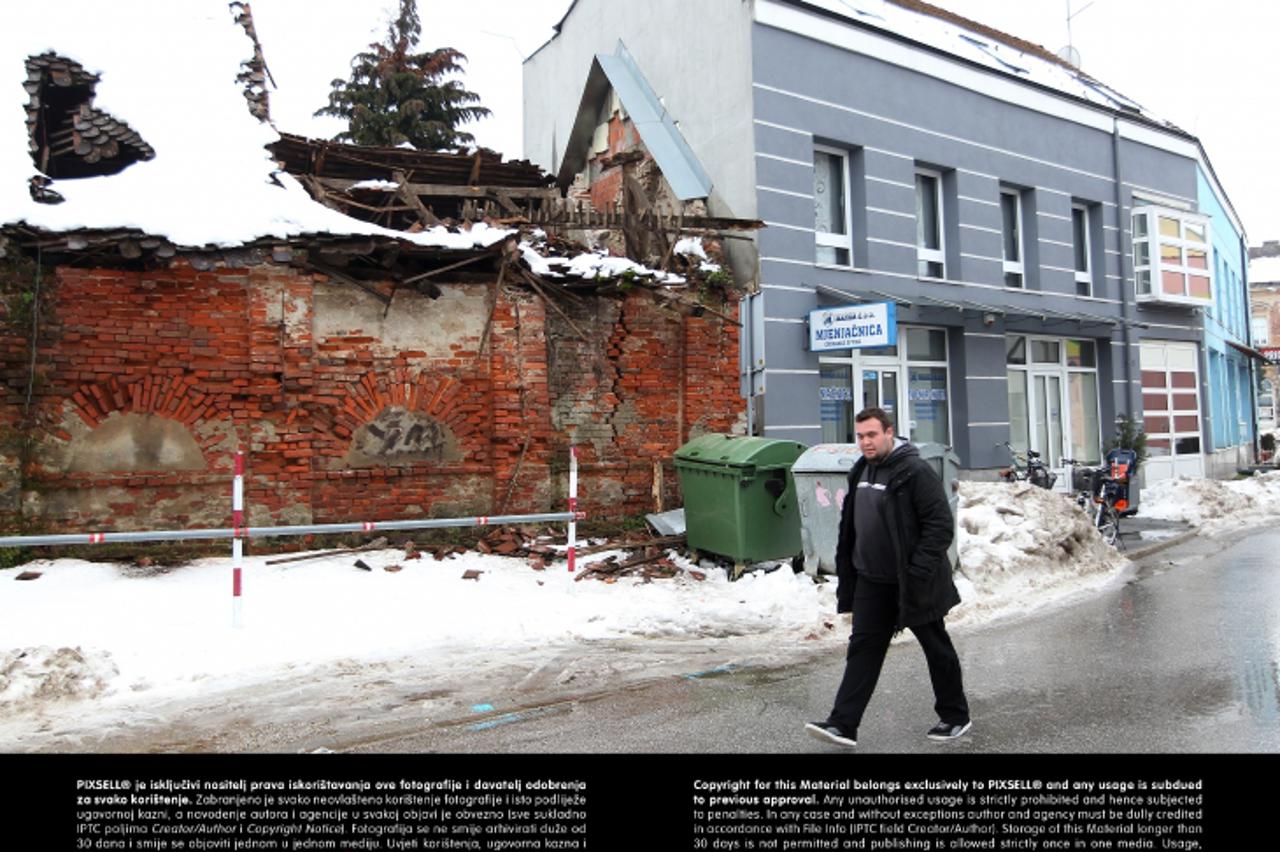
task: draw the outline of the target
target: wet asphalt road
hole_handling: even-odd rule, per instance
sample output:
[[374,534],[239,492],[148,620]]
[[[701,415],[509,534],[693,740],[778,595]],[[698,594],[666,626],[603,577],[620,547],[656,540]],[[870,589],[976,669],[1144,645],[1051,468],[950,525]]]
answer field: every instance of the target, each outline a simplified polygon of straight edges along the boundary
[[[1139,562],[1134,573],[1099,593],[1050,611],[952,634],[964,667],[975,729],[955,743],[935,744],[923,736],[935,719],[923,655],[913,641],[894,645],[859,735],[859,753],[1280,752],[1280,529],[1197,539]],[[593,697],[553,702],[475,724],[460,723],[355,746],[352,751],[407,752],[636,752],[797,753],[834,751],[802,733],[803,722],[825,718],[844,663],[839,652],[830,659],[780,670],[743,669],[668,678]]]

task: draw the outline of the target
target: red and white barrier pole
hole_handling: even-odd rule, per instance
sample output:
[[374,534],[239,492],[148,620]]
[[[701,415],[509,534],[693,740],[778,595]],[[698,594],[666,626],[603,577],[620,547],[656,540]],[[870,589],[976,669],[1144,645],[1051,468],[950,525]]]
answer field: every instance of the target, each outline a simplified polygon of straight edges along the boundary
[[244,493],[243,489],[244,457],[243,451],[238,451],[235,456],[233,489],[233,628],[242,628],[242,573],[243,539],[245,531],[243,504]]
[[568,539],[567,560],[568,570],[571,574],[575,571],[576,551],[577,486],[578,472],[576,447],[570,446],[569,488],[568,507],[570,512],[574,514],[574,518],[568,521]]

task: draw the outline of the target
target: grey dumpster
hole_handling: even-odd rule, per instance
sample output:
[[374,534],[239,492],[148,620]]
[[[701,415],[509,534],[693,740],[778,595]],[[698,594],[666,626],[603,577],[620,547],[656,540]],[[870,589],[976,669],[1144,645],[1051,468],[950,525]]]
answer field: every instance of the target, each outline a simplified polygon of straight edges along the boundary
[[[861,455],[855,444],[819,444],[810,448],[797,459],[792,467],[800,516],[802,549],[805,569],[810,575],[835,573],[835,552],[838,541],[840,515],[848,484],[848,474]],[[942,480],[957,527],[949,553],[953,566],[958,564],[958,456],[941,444],[926,443],[917,445],[922,458],[929,462]]]

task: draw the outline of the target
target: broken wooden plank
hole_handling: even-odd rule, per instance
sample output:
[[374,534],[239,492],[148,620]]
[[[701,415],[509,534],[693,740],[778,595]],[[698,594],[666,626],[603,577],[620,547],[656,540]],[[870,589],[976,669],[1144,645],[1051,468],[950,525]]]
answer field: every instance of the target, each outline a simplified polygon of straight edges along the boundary
[[404,173],[400,171],[393,171],[393,179],[398,185],[397,194],[411,206],[415,209],[421,222],[427,227],[433,227],[439,225],[440,221],[422,201],[418,194],[408,188],[408,181]]
[[575,583],[593,574],[600,574],[611,575],[636,566],[657,561],[666,558],[666,551],[662,550],[656,553],[639,556],[622,562],[610,563],[603,563],[591,566],[576,578]]
[[[447,197],[455,197],[479,199],[504,195],[511,199],[559,199],[559,191],[553,188],[494,185],[471,185],[424,183],[406,181],[401,187],[416,196]],[[343,192],[347,192],[363,181],[352,179],[343,179],[323,177],[314,179],[325,187]]]
[[481,254],[417,275],[404,279],[402,283],[408,285],[414,284],[423,281],[452,270],[479,262],[483,260],[490,259],[494,256],[493,252],[486,252]]
[[359,280],[336,268],[329,265],[313,259],[307,259],[308,266],[317,271],[343,282],[357,287],[369,293],[389,305],[391,297],[368,284]]
[[348,548],[322,551],[270,560],[266,560],[264,564],[269,565],[281,564],[320,558],[337,555],[343,555],[384,548],[388,545],[387,539],[381,537],[369,543],[356,548]]
[[684,533],[653,538],[637,542],[611,542],[584,548],[578,548],[576,552],[580,555],[588,555],[613,550],[634,550],[655,547],[672,547],[684,544],[687,537]]
[[518,271],[542,299],[544,303],[552,308],[555,312],[561,316],[583,342],[590,342],[588,337],[544,290],[538,283],[534,275],[521,267],[517,267]]
[[532,439],[532,435],[526,435],[524,443],[519,456],[510,482],[506,493],[499,507],[497,514],[503,514],[510,498],[516,485],[521,468]]

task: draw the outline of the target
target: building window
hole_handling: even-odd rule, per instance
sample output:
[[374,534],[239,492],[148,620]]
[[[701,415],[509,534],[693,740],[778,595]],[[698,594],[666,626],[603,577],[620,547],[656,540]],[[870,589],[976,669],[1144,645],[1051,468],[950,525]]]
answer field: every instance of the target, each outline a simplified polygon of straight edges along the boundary
[[915,174],[917,233],[918,274],[921,278],[945,278],[946,272],[943,239],[943,214],[941,190],[941,173],[921,170]]
[[1012,189],[1001,189],[1001,197],[1003,244],[1003,269],[1005,286],[1012,288],[1024,288],[1023,209],[1020,192]]
[[1209,223],[1206,217],[1160,207],[1138,207],[1133,210],[1133,255],[1136,293],[1139,300],[1206,306],[1212,304],[1212,287],[1213,270],[1210,264],[1210,236]]
[[1064,454],[1080,463],[1097,464],[1101,459],[1101,432],[1097,369],[1097,348],[1094,340],[1012,336],[1006,338],[1006,365],[1008,381],[1011,445],[1018,451],[1037,450],[1051,467],[1058,467]]
[[1260,346],[1269,345],[1269,330],[1268,317],[1264,315],[1252,317],[1251,322],[1252,342],[1254,346]]
[[910,436],[915,443],[929,442],[950,445],[946,330],[929,328],[906,328],[906,343]]
[[1072,215],[1074,267],[1077,296],[1092,296],[1093,288],[1093,280],[1091,266],[1090,227],[1090,209],[1082,204],[1072,204]]
[[814,154],[814,189],[816,262],[826,264],[848,266],[852,264],[850,214],[849,205],[849,168],[848,157],[842,152],[830,148],[816,147]]

